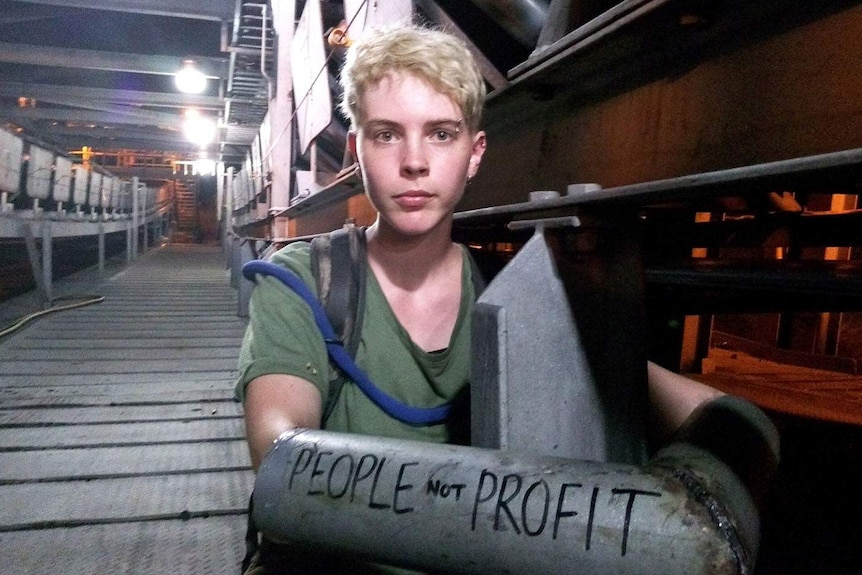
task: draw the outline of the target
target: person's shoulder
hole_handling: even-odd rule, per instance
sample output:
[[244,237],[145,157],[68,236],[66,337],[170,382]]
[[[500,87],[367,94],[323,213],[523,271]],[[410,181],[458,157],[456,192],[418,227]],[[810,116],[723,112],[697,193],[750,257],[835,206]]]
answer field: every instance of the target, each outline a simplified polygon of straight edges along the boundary
[[269,260],[273,263],[285,267],[299,273],[306,271],[310,272],[311,266],[311,250],[310,243],[303,241],[296,241],[288,244],[273,254]]

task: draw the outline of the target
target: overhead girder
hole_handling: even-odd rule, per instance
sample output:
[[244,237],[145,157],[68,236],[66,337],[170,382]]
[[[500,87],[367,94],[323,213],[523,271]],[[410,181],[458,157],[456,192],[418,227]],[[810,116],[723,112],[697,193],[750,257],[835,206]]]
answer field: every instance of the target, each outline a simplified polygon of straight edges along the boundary
[[163,16],[181,17],[191,19],[229,21],[233,19],[236,5],[235,0],[211,0],[203,3],[198,0],[113,0],[109,2],[100,3],[96,6],[91,2],[83,0],[20,0],[26,3],[81,9],[94,9]]
[[[160,107],[183,108],[187,107],[221,109],[224,99],[212,96],[115,89],[93,88],[52,84],[40,84],[21,82],[8,82],[0,81],[0,97],[25,97],[56,104],[77,106],[84,102],[90,102],[144,105],[152,107]],[[227,98],[233,101],[237,99]]]
[[[0,42],[0,62],[26,65],[63,67],[79,69],[166,75],[174,75],[183,63],[184,57],[125,53],[78,49],[57,48],[24,44],[13,44]],[[209,77],[222,79],[227,78],[229,72],[227,59],[219,58],[195,56],[195,61],[203,73]]]

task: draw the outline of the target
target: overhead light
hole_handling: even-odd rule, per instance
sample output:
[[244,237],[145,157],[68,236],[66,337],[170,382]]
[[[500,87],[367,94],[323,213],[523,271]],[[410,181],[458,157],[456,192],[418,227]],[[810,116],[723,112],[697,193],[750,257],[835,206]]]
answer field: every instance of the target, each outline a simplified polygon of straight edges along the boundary
[[195,65],[195,60],[183,60],[183,66],[175,74],[175,83],[178,89],[183,93],[196,94],[202,93],[206,88],[207,82],[207,78]]
[[216,169],[216,163],[213,159],[201,158],[193,161],[193,170],[196,175],[205,176],[211,176],[215,175]]
[[185,118],[183,124],[183,131],[186,139],[203,147],[213,142],[216,136],[217,126],[214,120],[202,115],[197,109],[187,109],[185,112]]

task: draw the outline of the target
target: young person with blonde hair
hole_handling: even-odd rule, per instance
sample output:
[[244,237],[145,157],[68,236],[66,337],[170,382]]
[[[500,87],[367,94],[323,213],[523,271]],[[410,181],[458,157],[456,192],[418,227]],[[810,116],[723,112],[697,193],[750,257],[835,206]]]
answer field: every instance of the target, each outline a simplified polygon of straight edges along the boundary
[[[456,37],[441,31],[405,26],[367,35],[349,48],[341,76],[343,91],[342,110],[350,120],[349,145],[359,163],[365,191],[378,216],[367,230],[367,278],[364,315],[356,362],[383,392],[410,406],[431,408],[453,401],[469,387],[471,312],[476,293],[467,249],[451,241],[453,213],[471,179],[478,171],[486,146],[486,135],[480,128],[486,87],[471,54]],[[385,413],[355,385],[344,385],[330,417],[322,422],[323,408],[334,374],[324,341],[305,302],[274,278],[260,278],[250,300],[250,324],[242,347],[237,392],[244,402],[247,437],[255,470],[279,436],[292,428],[313,428],[435,442],[452,442],[451,426],[444,422],[426,425],[407,424]],[[252,575],[279,573],[360,573],[389,572],[395,569],[322,554],[312,550],[273,544],[264,539],[246,573]],[[672,430],[701,402],[720,393],[650,364],[650,400],[664,426]],[[294,272],[314,291],[309,244],[299,241],[277,252],[271,261]]]

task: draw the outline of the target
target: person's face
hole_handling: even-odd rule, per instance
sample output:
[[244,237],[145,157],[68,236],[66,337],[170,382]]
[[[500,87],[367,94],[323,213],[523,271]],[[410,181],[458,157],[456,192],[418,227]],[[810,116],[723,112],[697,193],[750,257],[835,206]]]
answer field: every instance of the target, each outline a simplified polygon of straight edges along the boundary
[[485,148],[485,132],[470,134],[465,125],[459,107],[448,97],[438,92],[426,82],[410,74],[394,73],[367,89],[360,104],[362,121],[349,138],[361,167],[366,192],[378,215],[378,224],[382,230],[412,236],[425,234],[450,224],[455,206],[462,197],[467,180],[475,174]]

